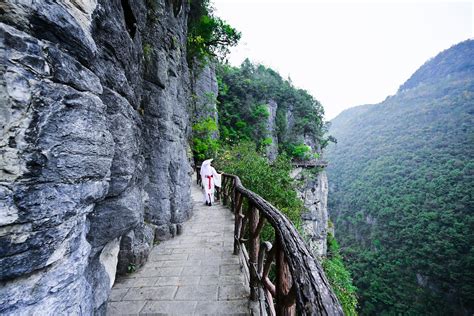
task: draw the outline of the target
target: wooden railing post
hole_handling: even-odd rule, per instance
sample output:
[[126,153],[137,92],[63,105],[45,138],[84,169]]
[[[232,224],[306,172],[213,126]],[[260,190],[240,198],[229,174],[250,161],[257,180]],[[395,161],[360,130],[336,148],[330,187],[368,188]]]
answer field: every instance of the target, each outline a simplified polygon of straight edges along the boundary
[[234,178],[232,182],[232,190],[231,209],[232,213],[236,214],[235,213],[235,206],[237,190],[236,189],[236,179]]
[[250,286],[250,299],[254,301],[258,300],[258,290],[259,282],[257,273],[258,253],[259,255],[260,238],[258,229],[259,219],[259,210],[253,205],[249,202],[249,213],[248,213],[250,224],[250,229],[249,252]]
[[228,178],[225,176],[223,176],[222,183],[222,187],[223,203],[225,205],[227,205],[228,200],[227,193],[226,184],[227,186]]
[[242,225],[242,213],[241,209],[242,209],[243,196],[239,193],[236,192],[236,198],[237,200],[235,205],[234,220],[234,247],[233,254],[236,255],[239,253],[240,233]]
[[282,246],[281,241],[279,236],[277,236],[276,263],[276,271],[277,275],[276,286],[276,315],[296,315],[296,304],[294,294],[292,290],[293,282],[291,274]]
[[273,299],[276,295],[276,289],[274,285],[269,278],[269,274],[270,270],[275,254],[275,249],[270,242],[266,241],[260,245],[258,268],[258,273],[261,279],[263,290],[268,307],[270,316],[276,315],[276,313]]

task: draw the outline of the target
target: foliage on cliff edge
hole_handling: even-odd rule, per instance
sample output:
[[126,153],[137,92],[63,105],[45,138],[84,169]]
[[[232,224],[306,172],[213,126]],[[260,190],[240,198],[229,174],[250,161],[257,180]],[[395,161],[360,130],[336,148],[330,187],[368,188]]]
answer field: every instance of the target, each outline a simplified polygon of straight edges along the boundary
[[236,29],[220,18],[214,15],[212,7],[209,0],[191,0],[190,3],[191,8],[188,17],[188,30],[187,47],[188,61],[191,65],[196,58],[202,64],[208,60],[215,58],[224,59],[229,52],[230,47],[235,46],[240,39],[241,35]]
[[[313,144],[319,144],[321,150],[327,145],[330,138],[325,136],[327,125],[323,118],[324,112],[323,106],[305,90],[294,87],[290,80],[285,80],[275,71],[262,65],[256,65],[245,59],[240,67],[231,67],[227,65],[221,65],[217,68],[219,85],[218,107],[220,124],[219,128],[224,142],[234,144],[240,141],[254,141],[258,147],[268,142],[268,137],[274,134],[277,138],[280,152],[285,152],[291,156],[295,148],[303,146],[305,141],[310,140]],[[268,130],[269,105],[272,101],[276,103],[275,126],[275,131]]]
[[323,267],[327,277],[331,285],[343,308],[345,315],[350,316],[358,315],[356,310],[358,302],[356,293],[358,289],[353,285],[353,281],[350,273],[345,266],[343,259],[340,253],[340,247],[333,235],[330,232],[327,237],[328,252],[327,257],[323,259]]
[[[221,151],[218,158],[215,163],[219,170],[232,174],[238,175],[245,187],[258,194],[271,203],[287,216],[294,225],[301,231],[301,216],[303,208],[303,203],[297,196],[294,185],[293,180],[290,176],[291,168],[291,162],[287,156],[283,155],[279,155],[273,163],[269,163],[267,159],[256,151],[256,144],[249,142],[242,142],[240,144],[228,147]],[[263,234],[263,238],[272,238],[271,228],[267,228]]]

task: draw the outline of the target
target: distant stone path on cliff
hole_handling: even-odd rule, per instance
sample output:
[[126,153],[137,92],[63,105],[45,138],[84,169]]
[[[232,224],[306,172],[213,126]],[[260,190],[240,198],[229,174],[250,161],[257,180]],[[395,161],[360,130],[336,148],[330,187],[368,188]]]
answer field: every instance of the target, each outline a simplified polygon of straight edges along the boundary
[[217,203],[211,207],[204,205],[200,188],[193,183],[192,193],[194,213],[191,219],[185,223],[182,235],[170,240],[165,241],[154,247],[146,264],[139,270],[125,277],[118,278],[113,287],[109,300],[107,315],[134,314],[176,314],[183,315],[216,314],[220,315],[224,314],[243,315],[249,314],[248,301],[249,289],[244,283],[244,276],[240,269],[239,258],[232,254],[233,246],[234,221],[233,216],[229,209]]

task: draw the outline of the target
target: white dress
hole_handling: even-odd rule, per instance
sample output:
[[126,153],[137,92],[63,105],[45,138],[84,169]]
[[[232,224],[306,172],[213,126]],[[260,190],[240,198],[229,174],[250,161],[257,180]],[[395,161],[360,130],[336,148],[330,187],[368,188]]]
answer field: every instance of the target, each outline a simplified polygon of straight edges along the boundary
[[215,186],[220,187],[221,183],[221,175],[217,173],[214,167],[210,166],[210,159],[203,162],[200,173],[203,187],[204,189],[204,200],[208,203],[214,203],[214,198]]

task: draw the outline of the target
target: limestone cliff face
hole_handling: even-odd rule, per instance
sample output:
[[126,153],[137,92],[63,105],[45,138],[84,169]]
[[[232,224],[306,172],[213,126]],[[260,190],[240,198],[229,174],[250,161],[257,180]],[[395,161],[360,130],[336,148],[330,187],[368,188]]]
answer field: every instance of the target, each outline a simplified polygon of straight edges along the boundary
[[328,194],[328,179],[325,171],[321,171],[315,175],[312,169],[296,168],[292,174],[298,184],[297,190],[299,197],[303,200],[306,211],[302,216],[304,234],[313,253],[319,256],[326,256],[327,248],[328,218],[327,200]]
[[276,130],[276,117],[278,105],[274,100],[269,100],[267,106],[268,112],[269,114],[267,122],[267,126],[268,136],[272,142],[267,146],[266,151],[267,156],[270,161],[275,160],[278,154],[278,140]]
[[2,133],[0,151],[0,314],[29,314],[39,310],[46,314],[83,314],[102,313],[118,266],[123,271],[130,265],[138,266],[144,261],[154,240],[171,238],[180,228],[180,224],[191,216],[190,187],[190,167],[187,154],[189,75],[185,57],[187,2],[178,0],[134,1],[23,1],[7,1],[0,4],[0,35],[1,77],[0,88]]
[[[291,175],[297,182],[296,190],[298,195],[303,202],[306,210],[302,216],[304,236],[314,254],[318,256],[325,256],[327,251],[328,218],[327,200],[328,198],[328,179],[325,171],[310,166],[304,168],[298,167],[294,169]],[[304,135],[294,133],[295,118],[293,106],[290,105],[286,114],[286,134],[282,136],[284,140],[289,140],[291,134],[294,141],[310,146],[312,153],[321,153],[321,147],[316,140],[308,135]],[[272,139],[272,144],[267,147],[267,156],[270,160],[274,160],[278,154],[278,139],[276,136],[276,112],[278,108],[278,104],[271,100],[268,103],[268,109],[269,115],[267,125],[267,133]]]
[[[195,61],[191,77],[192,99],[192,105],[194,108],[192,109],[193,117],[196,123],[204,119],[211,118],[218,124],[217,102],[218,90],[218,86],[214,62],[206,62],[206,64],[202,65]],[[216,133],[216,139],[218,136]]]

